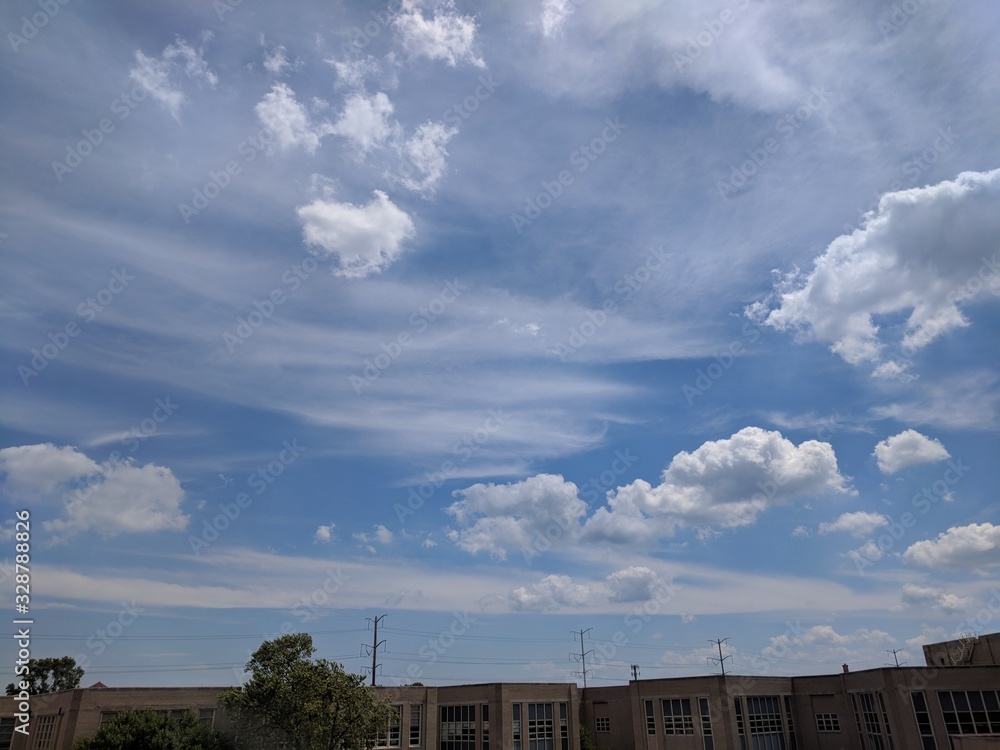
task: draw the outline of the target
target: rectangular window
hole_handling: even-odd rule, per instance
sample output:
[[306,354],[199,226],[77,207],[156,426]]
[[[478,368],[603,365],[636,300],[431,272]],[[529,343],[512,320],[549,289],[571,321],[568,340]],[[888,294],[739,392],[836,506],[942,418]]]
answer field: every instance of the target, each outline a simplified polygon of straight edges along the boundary
[[1000,692],[987,690],[985,691],[939,691],[938,696],[947,731],[951,735],[979,735],[1000,734]]
[[664,734],[669,735],[689,735],[694,733],[690,699],[664,699],[661,701],[663,714]]
[[648,735],[655,735],[656,732],[655,727],[655,720],[654,709],[652,700],[645,700],[644,704],[645,706],[646,727]]
[[922,744],[922,750],[937,750],[936,740],[934,736],[929,712],[927,707],[924,693],[921,691],[914,691],[910,693],[916,721]]
[[512,706],[512,730],[513,750],[522,750],[522,738],[521,715],[521,705],[515,702]]
[[595,717],[595,728],[597,732],[611,732],[611,723],[609,717]]
[[482,737],[482,750],[489,750],[489,705],[484,703],[481,707]]
[[699,704],[701,719],[702,732],[704,740],[704,750],[714,750],[714,739],[712,729],[710,710],[709,703],[707,698],[699,698]]
[[882,724],[880,720],[880,707],[878,701],[882,694],[870,693],[851,694],[852,702],[861,737],[861,742],[863,746],[872,750],[891,750],[892,744],[883,731]]
[[750,739],[750,746],[756,750],[765,748],[769,750],[786,750],[785,736],[781,710],[781,702],[779,696],[746,696],[746,716],[744,721],[742,701],[739,697],[735,698],[738,731],[741,736],[741,748],[748,748],[747,735]]
[[15,726],[15,718],[0,718],[0,750],[10,750]]
[[410,704],[410,711],[409,736],[409,746],[419,746],[421,742],[421,731],[422,705],[418,704]]
[[115,711],[102,711],[100,717],[99,726],[101,726],[115,717],[119,712]]
[[528,703],[528,750],[554,750],[553,739],[553,712],[551,703]]
[[33,735],[33,743],[31,746],[32,750],[49,750],[54,747],[57,726],[59,717],[55,715],[33,717],[31,731]]
[[560,728],[561,750],[569,750],[569,738],[568,715],[568,703],[559,703],[560,707],[559,711],[560,715]]
[[441,731],[440,750],[476,750],[476,705],[462,705],[458,706],[441,706]]
[[394,705],[394,717],[390,719],[385,730],[376,737],[375,747],[383,748],[386,747],[400,747],[400,733],[401,735],[400,723],[402,711],[402,706],[398,705]]
[[215,709],[211,708],[201,708],[198,717],[199,722],[210,728],[214,727],[215,713]]
[[790,696],[784,696],[785,717],[788,729],[789,746],[790,750],[797,750],[791,702]]
[[815,713],[817,732],[840,732],[841,730],[838,713]]

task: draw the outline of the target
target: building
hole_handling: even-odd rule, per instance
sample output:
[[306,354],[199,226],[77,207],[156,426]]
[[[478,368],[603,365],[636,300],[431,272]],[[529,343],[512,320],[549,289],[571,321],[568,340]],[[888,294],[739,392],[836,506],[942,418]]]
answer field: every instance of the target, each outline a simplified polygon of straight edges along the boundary
[[[980,637],[970,650],[963,639],[924,646],[926,667],[883,667],[810,677],[726,675],[640,680],[617,686],[579,688],[573,683],[495,683],[433,687],[377,687],[399,710],[399,722],[388,727],[378,741],[379,747],[415,750],[581,750],[580,729],[586,727],[598,750],[1000,750],[1000,633]],[[225,730],[230,726],[218,703],[219,688],[110,688],[95,686],[34,698],[30,738],[13,733],[17,698],[0,698],[0,750],[69,750],[77,738],[93,735],[102,721],[122,710],[149,708],[167,713],[190,711],[215,728]]]

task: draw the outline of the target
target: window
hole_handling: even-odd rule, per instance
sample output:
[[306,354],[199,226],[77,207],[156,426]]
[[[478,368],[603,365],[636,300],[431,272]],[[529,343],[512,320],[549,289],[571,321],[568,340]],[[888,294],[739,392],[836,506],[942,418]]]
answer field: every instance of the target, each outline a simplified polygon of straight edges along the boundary
[[655,720],[653,702],[652,700],[645,700],[645,707],[646,727],[648,735],[655,735],[656,732],[655,727]]
[[99,726],[101,726],[115,717],[119,712],[115,711],[101,711]]
[[910,694],[916,721],[921,739],[923,750],[937,750],[936,741],[934,736],[929,713],[927,707],[924,693],[921,691],[915,691]]
[[817,730],[819,732],[840,732],[841,730],[838,713],[818,713],[815,715]]
[[489,705],[484,703],[481,707],[482,733],[482,750],[489,750]]
[[997,691],[940,691],[938,696],[947,732],[951,735],[973,735],[1000,734],[1000,696]]
[[790,750],[797,750],[793,718],[793,714],[791,706],[791,698],[787,694],[784,698],[785,716],[788,729],[789,746]]
[[595,717],[595,728],[597,732],[611,732],[611,723],[609,717]]
[[519,702],[512,704],[512,730],[513,750],[522,750],[522,745],[521,709]]
[[561,750],[569,750],[568,714],[568,703],[560,703],[560,728]]
[[872,750],[892,750],[893,746],[892,740],[888,725],[888,718],[884,708],[884,701],[880,692],[875,693],[866,693],[850,694],[863,746]]
[[781,704],[778,696],[746,696],[746,719],[743,714],[743,697],[734,697],[737,720],[737,726],[740,737],[741,748],[748,748],[747,736],[751,737],[749,746],[756,750],[786,750],[783,722],[781,712]]
[[664,735],[690,735],[694,733],[690,699],[663,699],[661,702],[663,711]]
[[420,704],[411,704],[410,709],[409,742],[409,746],[419,746],[421,741],[421,729],[422,707]]
[[32,750],[49,750],[54,747],[58,718],[57,714],[44,716],[33,717],[33,724],[31,730],[33,737]]
[[15,726],[15,718],[0,718],[0,750],[10,750]]
[[528,703],[528,750],[554,750],[553,741],[553,712],[551,703]]
[[375,747],[400,747],[400,723],[402,710],[402,706],[398,705],[393,705],[394,715],[389,721],[384,732],[381,732],[376,738]]
[[714,739],[712,729],[710,710],[709,703],[707,698],[699,698],[699,705],[701,718],[702,732],[704,740],[704,750],[714,750]]
[[211,729],[214,725],[215,713],[215,708],[201,708],[198,713],[198,721]]
[[476,750],[476,706],[463,705],[465,706],[441,706],[441,739],[440,746],[441,750]]

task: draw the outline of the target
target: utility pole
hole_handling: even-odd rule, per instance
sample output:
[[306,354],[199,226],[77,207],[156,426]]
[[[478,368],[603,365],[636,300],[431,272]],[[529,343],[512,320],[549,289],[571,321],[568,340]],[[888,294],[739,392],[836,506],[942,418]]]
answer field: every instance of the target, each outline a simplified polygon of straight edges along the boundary
[[[893,655],[896,667],[905,666],[907,662],[900,663],[898,659],[898,654],[903,652],[901,649],[893,649],[891,650],[886,650],[885,649],[886,653],[890,653]],[[890,664],[886,666],[891,666]]]
[[635,664],[631,664],[632,677],[633,681],[638,680],[639,674],[639,666]]
[[709,640],[709,642],[718,645],[719,658],[709,657],[709,662],[715,663],[721,667],[722,676],[726,676],[724,664],[725,660],[733,657],[730,655],[723,656],[722,652],[721,645],[729,640],[729,637],[719,640]]
[[584,635],[590,632],[593,629],[589,628],[585,630],[575,631],[570,631],[575,635],[579,635],[580,639],[580,655],[571,654],[571,658],[574,658],[581,662],[582,668],[581,674],[583,678],[584,688],[587,688],[587,671],[585,658],[587,654],[592,654],[594,650],[586,651],[584,649]]
[[376,683],[376,672],[379,665],[377,663],[377,653],[379,646],[384,645],[385,641],[378,641],[378,626],[380,621],[388,615],[384,614],[373,618],[366,618],[366,622],[373,623],[374,627],[373,643],[371,647],[365,647],[370,650],[372,658],[371,675],[371,685],[374,687]]

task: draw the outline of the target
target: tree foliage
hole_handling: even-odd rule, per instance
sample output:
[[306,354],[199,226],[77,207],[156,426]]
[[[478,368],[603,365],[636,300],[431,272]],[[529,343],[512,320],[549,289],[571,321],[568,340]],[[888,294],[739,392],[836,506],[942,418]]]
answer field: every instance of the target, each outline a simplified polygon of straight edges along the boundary
[[96,735],[92,738],[78,740],[73,750],[231,750],[234,746],[224,735],[198,722],[192,714],[187,714],[178,721],[153,711],[124,711],[102,724]]
[[236,728],[239,746],[255,750],[365,750],[374,746],[376,735],[385,733],[391,720],[399,720],[388,701],[364,685],[364,677],[347,673],[340,664],[312,657],[315,651],[310,634],[285,635],[262,644],[252,656],[245,669],[251,676],[243,686],[230,689],[220,695],[220,701]]
[[83,668],[77,666],[74,658],[68,656],[33,659],[29,659],[27,663],[27,674],[16,676],[16,683],[9,683],[6,687],[6,695],[17,695],[20,691],[19,683],[24,680],[28,685],[28,691],[30,695],[37,695],[57,691],[78,688],[84,673]]
[[582,725],[580,728],[580,746],[581,750],[597,750],[597,747],[590,734],[588,729]]

